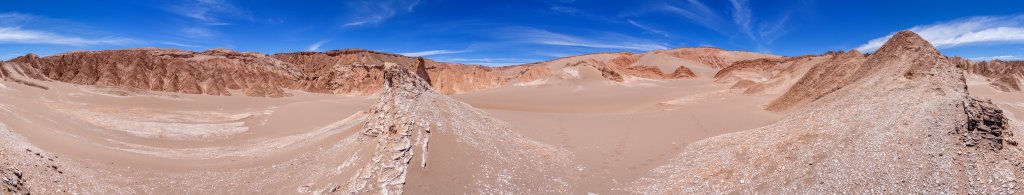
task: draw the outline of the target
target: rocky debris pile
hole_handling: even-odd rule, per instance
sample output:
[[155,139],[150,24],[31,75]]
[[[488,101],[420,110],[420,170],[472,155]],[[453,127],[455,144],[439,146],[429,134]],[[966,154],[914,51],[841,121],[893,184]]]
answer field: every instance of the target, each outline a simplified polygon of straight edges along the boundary
[[1008,119],[1003,115],[1003,111],[991,102],[991,100],[983,101],[974,99],[965,102],[965,112],[968,118],[962,128],[958,128],[955,133],[960,135],[961,139],[965,146],[973,147],[977,147],[994,150],[1003,150],[1004,144],[1017,145],[1015,141],[1004,139],[1011,136],[1013,132],[1008,129]]
[[30,194],[28,189],[25,185],[24,180],[24,176],[19,170],[12,168],[0,168],[0,176],[2,176],[2,181],[0,181],[0,190],[7,193],[18,194]]
[[[407,192],[412,193],[430,191],[493,193],[568,193],[569,187],[564,172],[568,171],[572,160],[567,151],[531,140],[512,130],[508,124],[489,117],[484,112],[435,92],[428,82],[407,67],[392,63],[386,63],[382,68],[384,72],[384,89],[378,102],[370,109],[367,123],[361,132],[366,140],[376,140],[377,146],[371,161],[362,168],[356,176],[349,181],[347,188],[350,193],[378,193],[393,194]],[[458,181],[473,177],[472,182],[437,186],[431,190],[412,188],[408,184],[429,180],[433,183]],[[465,154],[464,158],[475,158],[471,161],[448,158],[428,158],[429,151],[443,151],[450,154]],[[432,168],[445,170],[427,171]],[[453,167],[458,169],[447,170]]]
[[[910,31],[902,31],[895,35],[875,53],[868,56],[863,65],[847,77],[851,83],[823,96],[775,123],[760,128],[708,138],[691,144],[668,164],[652,170],[649,175],[633,182],[626,188],[636,193],[657,194],[799,193],[807,194],[834,193],[923,193],[1018,194],[1024,172],[1024,151],[1019,147],[1008,144],[1001,149],[991,150],[980,147],[999,139],[991,134],[999,117],[995,108],[973,102],[967,91],[964,73],[922,38]],[[979,146],[966,146],[960,132],[979,137]],[[1010,129],[1001,128],[1001,139],[1008,143],[1015,143]],[[986,127],[976,126],[972,133],[970,125],[980,120]]]
[[[430,135],[429,125],[424,120],[425,116],[410,107],[432,101],[440,96],[433,92],[429,84],[423,79],[399,65],[392,63],[385,63],[384,68],[384,90],[380,95],[380,99],[371,110],[369,118],[361,133],[377,140],[377,147],[371,162],[359,174],[350,187],[353,193],[361,192],[378,191],[384,194],[401,194],[405,184],[408,166],[412,159],[414,142],[422,148],[421,154],[425,159],[427,155],[427,146]],[[412,137],[416,135],[417,141]]]

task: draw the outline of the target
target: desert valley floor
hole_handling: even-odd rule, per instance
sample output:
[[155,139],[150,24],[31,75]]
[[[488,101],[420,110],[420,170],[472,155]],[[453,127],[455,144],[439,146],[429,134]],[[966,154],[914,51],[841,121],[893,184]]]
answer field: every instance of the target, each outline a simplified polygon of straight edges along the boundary
[[[32,65],[2,66],[8,79],[0,83],[0,168],[4,177],[3,190],[44,194],[85,193],[163,193],[167,192],[233,194],[254,192],[276,194],[309,193],[394,193],[429,194],[486,193],[571,194],[783,192],[923,192],[1020,193],[1021,157],[1016,142],[1024,116],[1024,94],[1002,88],[983,74],[962,70],[911,34],[901,34],[873,55],[842,52],[796,58],[742,53],[716,66],[654,54],[633,58],[629,66],[650,65],[661,75],[649,76],[638,68],[608,68],[609,53],[556,60],[539,65],[554,73],[526,81],[521,75],[503,83],[478,88],[442,86],[446,80],[420,60],[419,67],[381,58],[380,93],[324,93],[299,87],[281,87],[282,97],[250,93],[252,88],[226,87],[226,97],[166,89],[154,90],[88,83],[52,75],[38,59],[6,62]],[[989,99],[1000,111],[998,140],[985,133],[978,142],[957,129],[971,118],[946,119],[941,116],[992,112],[988,106],[973,112],[972,100],[966,98]],[[846,63],[866,64],[846,75],[865,75],[841,84],[818,83],[810,76],[847,77],[817,70],[821,65]],[[786,93],[805,93],[815,97],[777,108]],[[880,176],[908,170],[916,172],[893,180],[870,180]],[[852,176],[845,182],[830,175],[834,167]],[[726,140],[730,138],[783,140],[778,143]],[[720,156],[732,159],[699,161],[694,155]],[[894,104],[849,103],[859,101],[888,100]],[[857,105],[883,114],[856,113]],[[879,137],[869,135],[876,131],[892,131],[896,134]],[[682,72],[687,67],[685,79],[660,72]],[[760,151],[774,148],[808,155]],[[822,94],[808,90],[835,86]],[[876,162],[886,164],[873,167],[852,167]],[[829,126],[833,123],[856,124],[851,127]],[[816,130],[820,129],[866,129],[862,131]],[[862,185],[867,187],[834,187],[838,185]],[[200,93],[210,89],[203,81]],[[822,123],[804,123],[800,120],[818,120]],[[42,72],[34,77],[30,67]],[[870,86],[895,86],[883,90]],[[425,69],[431,80],[421,78]],[[785,130],[798,123],[797,130]],[[922,70],[920,64],[934,67]]]

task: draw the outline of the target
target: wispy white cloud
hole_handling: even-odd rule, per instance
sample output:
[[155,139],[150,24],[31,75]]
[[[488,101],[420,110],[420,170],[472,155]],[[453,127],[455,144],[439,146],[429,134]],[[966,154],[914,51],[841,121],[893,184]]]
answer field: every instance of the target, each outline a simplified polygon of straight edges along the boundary
[[201,48],[202,46],[194,44],[190,44],[177,42],[169,41],[161,41],[157,42],[157,43],[165,45],[181,47],[186,48]]
[[659,35],[666,37],[671,37],[671,34],[665,31],[660,30],[646,25],[641,24],[631,19],[627,19],[627,22],[632,25],[643,30]]
[[[951,48],[965,45],[989,43],[1024,43],[1024,15],[1015,15],[1011,16],[981,16],[964,18],[951,21],[913,27],[909,29],[928,41],[934,46],[938,48]],[[876,50],[895,34],[894,32],[886,36],[870,40],[866,43],[856,49],[863,52],[868,52]]]
[[[666,3],[661,6],[661,10],[678,15],[682,16],[700,25],[724,35],[731,36],[738,34],[746,37],[754,43],[756,47],[763,49],[764,45],[769,44],[789,31],[785,28],[787,27],[787,23],[793,13],[798,8],[791,8],[783,9],[778,16],[766,17],[755,17],[754,11],[750,4],[749,0],[730,0],[729,3],[731,9],[727,11],[717,11],[707,6],[699,0],[687,0],[674,3]],[[772,18],[776,20],[756,19],[758,18]],[[732,22],[726,22],[730,18]]]
[[999,56],[975,57],[971,58],[968,58],[971,60],[976,61],[980,61],[999,60],[1024,60],[1024,56],[1018,55],[1001,55]]
[[252,16],[246,11],[235,6],[227,0],[187,0],[187,1],[170,6],[167,10],[179,15],[199,21],[206,25],[229,25],[225,18],[253,20]]
[[607,49],[618,49],[638,51],[645,51],[663,49],[669,48],[663,43],[656,42],[619,34],[610,33],[594,38],[595,37],[588,38],[557,33],[539,29],[526,27],[513,27],[498,31],[501,35],[514,41],[523,41],[533,44],[594,48]]
[[435,60],[443,62],[455,63],[468,64],[473,64],[491,66],[500,66],[515,65],[531,63],[540,61],[541,60],[531,59],[509,58],[436,58]]
[[347,21],[344,22],[343,27],[352,27],[370,25],[374,25],[384,21],[393,17],[397,14],[404,13],[410,13],[414,11],[415,7],[419,5],[420,0],[358,0],[348,2],[346,10],[349,14]]
[[426,51],[410,52],[403,53],[399,53],[402,55],[414,57],[429,56],[435,55],[450,54],[455,54],[469,52],[466,50],[430,50]]
[[721,33],[728,33],[728,29],[723,18],[712,9],[702,3],[698,0],[688,0],[684,2],[680,2],[683,6],[677,6],[667,3],[661,6],[661,8],[671,13],[675,13],[693,21],[698,24]]
[[0,27],[0,43],[40,44],[66,45],[75,46],[106,45],[122,45],[135,43],[139,43],[141,41],[125,38],[108,37],[94,38],[87,38],[58,34],[50,32],[34,30],[27,30],[16,27]]
[[219,35],[219,33],[215,31],[205,27],[186,27],[181,30],[182,35],[186,37],[195,38],[205,38],[217,36]]
[[322,40],[317,42],[316,42],[307,47],[306,51],[319,51],[321,46],[325,44],[331,40]]
[[72,22],[58,19],[54,19],[41,16],[11,12],[6,13],[0,13],[0,44],[40,44],[74,46],[113,45],[122,45],[142,43],[144,42],[134,39],[108,35],[97,31],[92,28]]
[[730,0],[731,5],[733,6],[732,15],[734,23],[738,26],[739,30],[745,34],[752,39],[756,39],[753,33],[751,28],[752,12],[751,8],[747,5],[750,3],[746,0]]

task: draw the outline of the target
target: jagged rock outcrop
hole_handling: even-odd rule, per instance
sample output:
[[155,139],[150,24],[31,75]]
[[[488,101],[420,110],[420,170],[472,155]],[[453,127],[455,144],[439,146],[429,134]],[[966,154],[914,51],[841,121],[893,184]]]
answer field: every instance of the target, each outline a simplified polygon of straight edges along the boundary
[[45,57],[31,54],[13,59],[8,63],[28,78],[64,82],[74,84],[210,95],[232,95],[232,90],[241,90],[241,95],[252,96],[275,97],[288,96],[287,89],[321,93],[368,95],[380,92],[382,88],[383,72],[379,64],[387,61],[408,67],[422,67],[419,73],[429,77],[431,86],[443,95],[484,90],[506,85],[541,85],[561,74],[552,71],[568,66],[591,66],[601,71],[604,78],[617,82],[625,82],[630,79],[675,79],[697,77],[691,66],[716,69],[736,61],[778,57],[773,55],[708,48],[683,48],[670,50],[661,50],[641,54],[625,53],[607,53],[609,58],[598,57],[606,54],[596,54],[570,57],[545,62],[503,67],[492,67],[436,62],[432,60],[366,50],[354,49],[312,52],[279,53],[272,56],[251,52],[237,52],[224,49],[215,49],[199,52],[170,49],[137,49],[71,52]]
[[[655,169],[646,177],[633,182],[629,188],[637,193],[659,194],[746,193],[924,193],[1009,194],[1018,193],[1024,171],[1021,147],[1009,145],[996,150],[965,144],[962,133],[995,143],[1000,139],[1015,144],[1017,138],[1003,132],[997,140],[993,125],[983,121],[1001,121],[996,107],[980,105],[967,93],[964,73],[923,39],[911,31],[900,31],[875,53],[868,56],[862,67],[847,77],[854,81],[773,124],[760,128],[718,136],[692,143],[670,163]],[[988,130],[975,126],[980,119]],[[1013,131],[1021,125],[1011,125],[1007,131]]]
[[[491,194],[496,193],[561,194],[568,193],[569,185],[565,176],[570,169],[571,157],[567,151],[531,140],[512,130],[508,124],[487,116],[484,112],[435,92],[428,82],[407,66],[387,62],[380,68],[384,71],[383,90],[379,100],[371,109],[366,124],[361,132],[368,139],[377,140],[377,146],[372,158],[348,184],[349,193],[368,193],[399,194],[403,192],[425,193],[424,189],[417,189],[413,183],[426,182],[447,184],[430,189],[435,193],[476,193]],[[442,151],[449,154],[462,154],[460,158],[430,158],[431,151]],[[470,183],[448,183],[467,179],[472,178]],[[439,171],[428,172],[429,169],[443,169]],[[461,158],[474,158],[467,161]]]
[[1003,150],[1004,144],[1017,145],[1016,140],[1007,140],[1006,138],[1011,137],[1013,132],[1008,129],[1009,125],[1008,120],[1004,115],[1002,110],[1000,109],[989,100],[985,101],[975,99],[971,99],[964,104],[967,121],[963,127],[957,129],[956,134],[959,134],[965,146],[973,147],[974,146],[992,150]]
[[856,50],[852,50],[847,52],[833,53],[829,59],[823,63],[818,64],[814,66],[809,70],[791,87],[783,94],[767,105],[766,109],[772,111],[781,111],[807,104],[848,85],[854,81],[852,75],[863,65],[866,58]]
[[221,95],[231,95],[226,89],[242,90],[244,94],[252,96],[283,97],[288,95],[282,92],[281,86],[291,86],[298,76],[293,64],[283,63],[258,53],[236,52],[224,49],[216,49],[200,52],[166,49],[131,49],[125,50],[90,51],[70,52],[42,58],[32,54],[13,59],[7,63],[23,71],[25,76],[40,80],[52,80],[75,84],[130,88],[196,94]]
[[520,66],[501,68],[494,68],[475,65],[449,64],[422,58],[415,58],[373,51],[353,49],[322,52],[309,52],[283,53],[272,55],[276,59],[297,65],[303,74],[296,88],[305,91],[325,93],[358,94],[370,94],[379,92],[382,88],[383,78],[383,72],[382,67],[373,65],[385,62],[392,62],[409,68],[420,67],[416,72],[429,77],[431,86],[439,92],[446,94],[469,92],[489,89],[513,82],[526,82],[541,78],[547,75],[529,75],[525,73],[538,74],[547,74],[544,70],[536,70],[531,66]]

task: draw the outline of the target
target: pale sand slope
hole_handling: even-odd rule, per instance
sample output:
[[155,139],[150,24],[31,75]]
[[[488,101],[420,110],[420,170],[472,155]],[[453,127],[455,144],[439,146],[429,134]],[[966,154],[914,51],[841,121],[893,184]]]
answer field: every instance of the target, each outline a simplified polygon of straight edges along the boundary
[[625,192],[615,188],[637,178],[657,165],[666,163],[671,156],[677,153],[688,143],[708,137],[766,125],[776,120],[780,115],[762,110],[760,106],[772,100],[774,96],[749,96],[730,92],[727,85],[713,83],[710,78],[667,81],[635,81],[625,84],[591,81],[567,84],[525,87],[509,87],[474,93],[454,95],[454,98],[483,109],[496,118],[510,123],[525,134],[542,142],[561,146],[572,152],[580,166],[579,179],[572,187],[576,193],[594,192],[601,194],[620,194]]
[[[366,151],[373,146],[357,142],[353,136],[366,118],[363,112],[374,99],[330,95],[309,95],[294,90],[295,98],[269,98],[223,97],[161,93],[138,93],[48,82],[39,82],[49,86],[51,90],[43,90],[5,81],[0,89],[0,121],[3,125],[0,147],[5,168],[23,173],[31,192],[45,194],[63,191],[97,193],[101,194],[177,192],[186,193],[307,193],[341,185],[356,172],[348,167],[366,160]],[[111,91],[121,94],[133,94],[127,97],[111,95]]]

